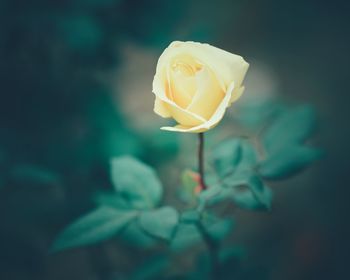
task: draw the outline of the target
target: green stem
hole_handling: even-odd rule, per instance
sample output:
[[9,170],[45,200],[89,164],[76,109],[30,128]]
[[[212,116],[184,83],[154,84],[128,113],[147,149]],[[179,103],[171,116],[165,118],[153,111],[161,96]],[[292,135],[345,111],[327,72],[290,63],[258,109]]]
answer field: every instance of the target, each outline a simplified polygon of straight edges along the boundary
[[203,190],[209,189],[208,188],[205,182],[205,178],[204,163],[204,133],[199,133],[199,137],[198,156],[198,166],[200,178],[200,183]]
[[[211,237],[208,233],[203,225],[202,225],[200,221],[197,225],[198,229],[199,230],[208,249],[210,255],[211,265],[211,274],[213,280],[217,280],[221,279],[220,275],[219,252],[219,246],[218,242]],[[204,158],[204,133],[199,133],[198,159],[198,167],[200,178],[200,183],[202,190],[206,190],[208,187],[205,182]]]

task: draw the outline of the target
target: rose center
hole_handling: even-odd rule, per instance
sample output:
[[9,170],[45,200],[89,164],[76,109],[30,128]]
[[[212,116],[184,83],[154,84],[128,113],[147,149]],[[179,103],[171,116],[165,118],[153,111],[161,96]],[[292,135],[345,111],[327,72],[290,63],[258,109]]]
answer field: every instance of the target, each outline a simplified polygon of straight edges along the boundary
[[196,78],[197,73],[203,68],[203,65],[197,61],[191,56],[186,55],[182,55],[174,58],[170,65],[168,74],[169,82],[170,87],[167,93],[169,98],[182,108],[186,108],[191,102],[193,97],[196,93],[197,89]]
[[172,69],[173,71],[178,72],[185,76],[193,76],[195,75],[197,71],[201,70],[202,66],[198,64],[189,64],[183,61],[178,61],[174,63],[173,62]]

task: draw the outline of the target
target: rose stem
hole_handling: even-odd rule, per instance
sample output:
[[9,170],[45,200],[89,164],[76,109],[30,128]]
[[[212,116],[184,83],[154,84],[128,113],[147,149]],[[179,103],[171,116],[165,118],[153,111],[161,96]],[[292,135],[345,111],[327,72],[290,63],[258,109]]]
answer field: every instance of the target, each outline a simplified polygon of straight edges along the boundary
[[198,134],[199,138],[198,155],[198,166],[200,178],[199,179],[202,190],[206,190],[208,188],[205,182],[204,161],[204,133],[200,133]]
[[[213,239],[211,237],[206,230],[203,225],[199,222],[197,226],[202,236],[204,241],[206,244],[210,254],[212,266],[212,272],[211,270],[213,280],[217,280],[220,279],[220,274],[219,255],[218,257],[219,249],[219,244]],[[198,159],[198,163],[200,179],[200,184],[202,188],[202,190],[204,190],[208,189],[208,188],[205,182],[204,159],[204,133],[199,133]]]

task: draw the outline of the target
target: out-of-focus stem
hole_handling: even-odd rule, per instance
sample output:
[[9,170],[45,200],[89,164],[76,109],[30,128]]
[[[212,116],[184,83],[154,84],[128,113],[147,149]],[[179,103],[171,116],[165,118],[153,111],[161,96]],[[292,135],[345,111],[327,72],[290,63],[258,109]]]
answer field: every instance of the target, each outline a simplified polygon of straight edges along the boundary
[[198,136],[199,136],[198,155],[198,166],[200,178],[199,179],[202,190],[206,190],[208,188],[205,182],[205,178],[204,163],[204,133],[199,133]]
[[[197,226],[201,234],[203,239],[207,246],[210,256],[212,269],[211,270],[211,275],[213,280],[217,280],[221,279],[220,271],[219,254],[219,245],[216,240],[213,239],[208,233],[200,221]],[[204,133],[199,133],[198,158],[198,168],[200,177],[199,180],[202,190],[209,189],[205,182],[204,158]]]

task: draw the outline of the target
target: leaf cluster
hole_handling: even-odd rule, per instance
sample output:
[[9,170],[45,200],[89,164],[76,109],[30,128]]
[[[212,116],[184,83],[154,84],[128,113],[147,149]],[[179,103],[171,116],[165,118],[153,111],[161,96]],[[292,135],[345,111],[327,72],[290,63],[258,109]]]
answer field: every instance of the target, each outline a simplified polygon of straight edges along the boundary
[[[98,208],[69,225],[58,237],[53,245],[53,251],[94,244],[115,237],[121,238],[136,246],[145,247],[153,246],[159,241],[168,243],[170,249],[177,252],[204,241],[211,248],[219,251],[220,245],[224,238],[229,235],[234,225],[232,218],[221,217],[212,211],[212,206],[228,201],[241,208],[253,210],[271,210],[273,194],[268,182],[272,180],[287,179],[304,169],[321,155],[320,151],[305,144],[315,125],[315,114],[310,106],[302,106],[284,112],[278,117],[259,136],[252,139],[238,138],[227,139],[213,148],[210,153],[209,162],[212,168],[205,178],[209,188],[205,190],[200,190],[198,176],[195,172],[187,170],[183,173],[182,180],[181,196],[191,203],[191,207],[181,213],[172,206],[162,205],[163,187],[155,171],[149,166],[132,157],[124,156],[111,159],[110,177],[114,188],[112,192],[98,192],[94,198]],[[135,270],[134,279],[141,279],[143,275],[155,275],[168,264],[165,257],[155,256],[154,261],[150,260],[141,266],[140,270]],[[144,271],[141,276],[140,271]]]

